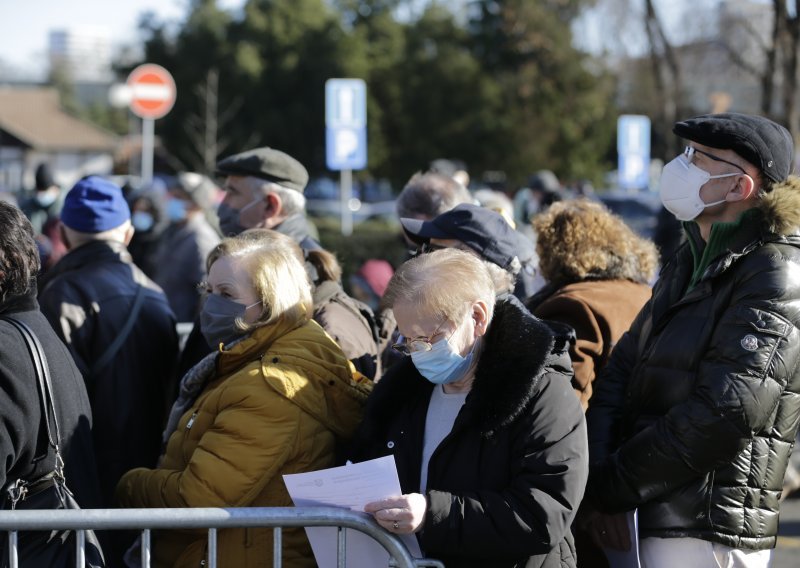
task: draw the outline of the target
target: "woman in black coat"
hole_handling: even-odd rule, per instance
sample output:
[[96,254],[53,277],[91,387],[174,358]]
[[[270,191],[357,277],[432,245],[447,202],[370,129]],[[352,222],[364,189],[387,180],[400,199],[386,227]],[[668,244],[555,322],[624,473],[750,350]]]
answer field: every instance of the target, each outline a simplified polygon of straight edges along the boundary
[[48,361],[61,437],[61,451],[65,464],[66,483],[83,509],[97,507],[99,502],[98,487],[91,433],[91,412],[83,380],[69,353],[40,311],[36,298],[36,278],[40,265],[31,225],[18,208],[0,200],[0,390],[0,417],[0,461],[5,467],[0,470],[0,485],[4,499],[8,487],[18,479],[34,480],[53,470],[54,454],[44,433],[40,397],[32,360],[21,333],[3,318],[10,316],[28,325],[39,339]]
[[385,529],[398,534],[415,533],[426,556],[442,560],[449,567],[576,566],[570,526],[582,496],[587,476],[587,441],[582,409],[570,386],[571,368],[566,346],[546,324],[532,316],[511,296],[495,303],[494,284],[481,260],[454,248],[416,257],[401,267],[391,282],[386,295],[404,339],[395,347],[411,355],[389,370],[375,388],[350,457],[357,461],[393,454],[404,494],[365,506]]

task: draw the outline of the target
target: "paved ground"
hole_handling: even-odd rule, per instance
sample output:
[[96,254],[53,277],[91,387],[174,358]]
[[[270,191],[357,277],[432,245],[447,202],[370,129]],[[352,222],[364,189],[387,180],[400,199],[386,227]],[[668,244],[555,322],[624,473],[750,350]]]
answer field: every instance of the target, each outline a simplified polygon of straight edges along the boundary
[[771,568],[798,568],[800,565],[800,498],[794,497],[788,499],[781,504],[781,510],[778,541]]

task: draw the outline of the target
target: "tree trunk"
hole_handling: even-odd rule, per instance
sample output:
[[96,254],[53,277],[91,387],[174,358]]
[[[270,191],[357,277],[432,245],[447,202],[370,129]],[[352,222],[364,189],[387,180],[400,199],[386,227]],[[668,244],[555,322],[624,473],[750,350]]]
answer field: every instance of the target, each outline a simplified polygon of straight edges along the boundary
[[[681,69],[678,59],[672,46],[666,37],[663,26],[657,14],[652,0],[645,0],[645,24],[649,43],[652,66],[656,88],[660,97],[661,115],[661,129],[666,132],[670,131],[674,123],[680,118],[683,111],[683,90]],[[680,140],[676,139],[672,147],[667,146],[667,154],[680,151]]]
[[779,40],[777,44],[780,51],[782,79],[781,101],[783,105],[783,122],[794,138],[800,133],[800,110],[797,105],[796,98],[798,79],[798,49],[800,45],[800,16],[796,13],[790,16],[786,0],[774,0],[776,26]]

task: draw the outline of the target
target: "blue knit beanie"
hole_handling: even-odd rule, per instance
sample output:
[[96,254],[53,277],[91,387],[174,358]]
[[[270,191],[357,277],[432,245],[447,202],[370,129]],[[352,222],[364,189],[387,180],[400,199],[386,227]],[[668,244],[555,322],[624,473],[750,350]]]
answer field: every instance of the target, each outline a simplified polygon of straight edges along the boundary
[[86,233],[98,233],[118,227],[130,218],[130,210],[120,187],[109,181],[98,176],[87,176],[78,181],[66,196],[61,214],[61,221],[68,227],[76,231]]

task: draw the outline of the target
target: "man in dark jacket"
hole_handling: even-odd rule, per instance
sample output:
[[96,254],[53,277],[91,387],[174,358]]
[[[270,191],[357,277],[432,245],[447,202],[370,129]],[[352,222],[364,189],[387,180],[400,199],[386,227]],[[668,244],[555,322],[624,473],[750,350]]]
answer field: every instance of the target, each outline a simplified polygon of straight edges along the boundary
[[[55,452],[49,446],[44,424],[40,392],[32,359],[21,332],[3,318],[11,317],[27,325],[39,340],[44,351],[52,383],[54,407],[60,429],[60,452],[65,463],[64,470],[67,487],[72,490],[79,504],[85,508],[99,507],[100,501],[91,432],[92,422],[91,411],[82,378],[67,350],[40,312],[36,299],[36,277],[39,270],[39,256],[31,225],[18,208],[0,200],[0,323],[0,415],[2,419],[0,430],[0,486],[3,500],[7,499],[7,488],[18,480],[31,482],[53,471],[55,466]],[[0,552],[5,553],[6,543],[1,543]],[[19,565],[27,566],[24,555]]]
[[354,462],[393,454],[403,494],[365,506],[386,529],[397,534],[415,533],[426,556],[442,560],[448,568],[493,567],[563,568],[576,566],[570,525],[582,497],[587,474],[586,430],[580,406],[570,387],[571,367],[565,341],[558,341],[550,326],[531,315],[512,295],[495,302],[495,284],[484,263],[467,253],[450,248],[417,257],[400,267],[384,297],[393,308],[404,340],[395,347],[408,355],[390,369],[375,387],[367,405],[364,420],[352,444],[351,458]]
[[[764,118],[737,114],[705,115],[676,123],[673,131],[690,142],[684,154],[665,166],[660,189],[663,204],[684,224],[687,241],[663,270],[651,298],[617,346],[601,378],[588,413],[591,463],[588,497],[599,510],[612,513],[638,509],[642,566],[711,565],[714,559],[722,566],[767,566],[776,538],[782,481],[800,417],[800,198],[800,179],[790,175],[794,151],[792,138],[784,128]],[[614,517],[596,516],[593,526],[596,540],[618,547],[626,536]]]
[[[133,233],[128,206],[119,187],[99,177],[91,176],[79,181],[67,194],[61,216],[62,230],[69,251],[52,270],[43,284],[40,296],[42,311],[67,346],[84,378],[94,417],[94,442],[104,506],[111,507],[115,487],[122,474],[135,467],[154,467],[161,448],[161,433],[164,423],[167,399],[178,350],[175,320],[163,292],[133,264],[126,247]],[[108,550],[111,561],[125,550]]]

